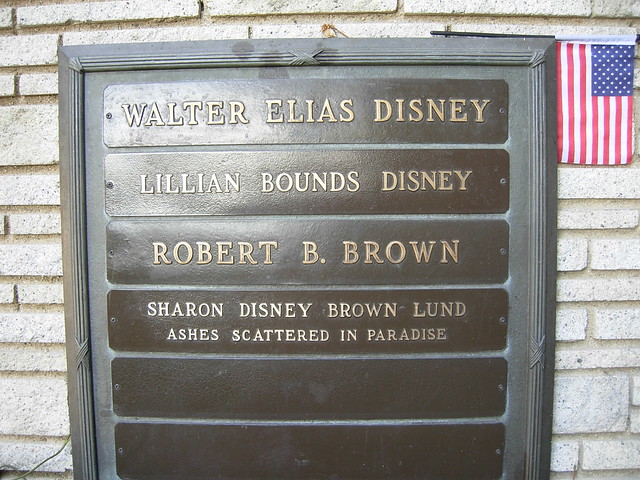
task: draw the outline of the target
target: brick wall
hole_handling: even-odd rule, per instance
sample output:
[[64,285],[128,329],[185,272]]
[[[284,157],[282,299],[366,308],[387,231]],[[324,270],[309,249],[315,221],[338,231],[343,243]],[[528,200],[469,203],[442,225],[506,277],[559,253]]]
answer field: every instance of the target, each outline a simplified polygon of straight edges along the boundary
[[[432,30],[476,31],[533,34],[579,33],[634,34],[640,30],[640,2],[633,0],[516,1],[512,0],[248,0],[147,0],[70,2],[66,0],[5,0],[0,8],[0,393],[0,463],[28,470],[61,447],[69,432],[66,400],[57,139],[57,49],[59,45],[242,38],[321,37],[320,25],[330,22],[351,37],[425,37]],[[636,154],[634,166],[614,168],[559,167],[558,337],[552,476],[556,479],[640,479],[640,162]],[[71,458],[68,446],[61,455],[42,466],[32,479],[71,479]],[[640,125],[640,93],[636,90],[636,125]],[[636,68],[636,88],[640,87],[640,69]],[[636,151],[640,150],[640,135],[636,135]]]

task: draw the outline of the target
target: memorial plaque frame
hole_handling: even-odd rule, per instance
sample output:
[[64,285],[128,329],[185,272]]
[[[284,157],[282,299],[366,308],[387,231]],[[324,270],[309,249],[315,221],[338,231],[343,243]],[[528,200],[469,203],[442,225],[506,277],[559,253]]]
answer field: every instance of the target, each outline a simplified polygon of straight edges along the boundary
[[[554,353],[556,244],[555,89],[555,50],[551,39],[438,39],[348,39],[210,42],[64,47],[60,51],[60,126],[64,275],[69,397],[75,478],[86,480],[128,478],[279,478],[392,479],[447,478],[489,478],[539,480],[549,476]],[[114,114],[108,107],[112,90],[127,93],[127,85],[219,81],[237,78],[259,90],[261,78],[276,86],[290,77],[332,80],[335,71],[348,78],[400,79],[400,92],[407,78],[442,79],[506,83],[507,103],[494,111],[497,132],[484,144],[478,132],[447,142],[446,129],[427,140],[414,133],[403,142],[401,127],[394,125],[382,140],[366,142],[366,149],[497,149],[509,152],[507,184],[509,203],[507,212],[479,212],[474,218],[495,224],[508,223],[508,245],[491,245],[507,256],[505,278],[475,279],[464,275],[440,282],[402,281],[402,272],[387,286],[379,279],[365,284],[359,276],[333,284],[330,279],[319,286],[304,275],[287,282],[259,281],[257,285],[216,282],[216,288],[227,295],[243,286],[243,292],[289,291],[301,298],[306,290],[336,295],[342,289],[347,297],[370,291],[378,295],[387,287],[399,296],[431,291],[434,295],[483,289],[508,292],[508,314],[498,320],[508,327],[505,349],[473,356],[469,347],[455,355],[454,365],[491,365],[488,377],[500,385],[500,395],[483,385],[490,403],[486,419],[460,418],[452,423],[446,398],[438,397],[440,413],[417,415],[331,412],[316,420],[294,415],[288,419],[275,390],[265,418],[251,418],[256,408],[251,402],[235,406],[238,412],[212,421],[207,410],[179,423],[135,410],[130,404],[138,397],[124,398],[110,375],[122,375],[124,386],[137,384],[135,351],[145,350],[138,345],[123,355],[109,347],[110,321],[116,306],[107,307],[109,292],[122,296],[133,291],[124,270],[139,268],[114,259],[126,245],[114,241],[110,233],[130,226],[136,208],[144,210],[144,203],[125,206],[124,221],[107,216],[105,204],[109,182],[103,165],[108,154],[117,161],[125,155],[220,151],[249,152],[270,148],[275,151],[305,151],[298,144],[314,144],[312,129],[300,141],[285,133],[274,147],[258,132],[255,140],[237,148],[231,137],[207,143],[201,132],[191,146],[170,132],[166,142],[157,136],[139,142],[107,126]],[[158,462],[141,450],[142,464],[133,457],[118,458],[148,439],[157,438],[158,445],[173,449],[175,438],[188,439],[192,430],[203,441],[222,442],[221,453],[204,462],[206,469],[220,461],[220,470],[207,476],[192,465],[179,470],[179,462],[167,456]],[[277,353],[274,358],[264,358],[265,353],[165,352],[159,365],[177,358],[205,369],[222,359],[234,360],[235,371],[246,372],[251,361],[265,360],[264,370],[302,354],[310,366],[306,371],[311,379],[327,376],[312,360],[328,358],[325,353]],[[422,359],[431,359],[439,369],[447,352],[418,353],[374,350],[339,357],[347,372],[358,372],[358,362],[372,356],[389,378],[405,368],[415,369]],[[453,442],[470,462],[457,464],[429,466],[428,456],[417,462],[403,447],[421,444],[446,456],[448,451],[426,434],[422,427]],[[223,457],[227,443],[248,441],[254,448],[272,447],[283,453],[271,463],[253,460],[237,466],[243,456],[236,450]],[[411,212],[397,221],[438,219],[446,232],[465,219],[465,212],[447,211]],[[353,149],[342,133],[334,139],[323,130],[316,144],[330,145],[325,154]],[[180,291],[184,284],[152,285],[151,276],[140,281],[148,291]],[[377,447],[395,440],[400,443],[388,452],[397,465],[386,465]],[[308,408],[305,386],[297,384],[298,409]],[[360,469],[342,447],[361,453],[365,467]],[[365,216],[367,221],[392,220],[390,212],[378,214],[374,211]],[[152,356],[142,351],[138,365],[153,370]],[[322,432],[324,452],[312,446],[312,434]],[[183,444],[180,452],[206,455],[204,445],[192,450]],[[368,435],[380,444],[369,451],[361,444]],[[442,262],[455,253],[442,239]],[[411,412],[413,398],[392,397]],[[480,452],[477,444],[496,442],[499,447]],[[348,391],[332,405],[337,409],[351,398]],[[191,287],[191,296],[208,289],[202,283]],[[292,444],[308,457],[285,453]],[[391,263],[409,239],[388,254]],[[173,399],[165,397],[158,411],[171,407]],[[437,371],[432,377],[442,381],[448,372]],[[227,378],[226,385],[233,387],[238,378]],[[330,219],[339,223],[340,215],[331,212]],[[362,390],[370,395],[376,389],[369,385]],[[501,343],[499,331],[490,344]],[[285,442],[278,432],[288,428]],[[427,395],[424,383],[417,395]],[[332,470],[332,462],[346,469]]]

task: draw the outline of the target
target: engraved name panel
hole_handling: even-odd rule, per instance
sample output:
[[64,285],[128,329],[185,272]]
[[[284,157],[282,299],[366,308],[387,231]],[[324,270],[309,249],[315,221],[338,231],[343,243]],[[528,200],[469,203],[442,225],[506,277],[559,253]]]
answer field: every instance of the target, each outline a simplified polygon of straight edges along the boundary
[[508,209],[508,153],[503,150],[351,150],[243,152],[112,154],[105,158],[106,210],[110,216],[297,214],[502,213]]
[[186,145],[353,143],[469,143],[499,144],[506,141],[508,132],[508,85],[502,80],[428,79],[334,78],[323,79],[260,79],[259,84],[251,80],[219,80],[215,82],[189,82],[109,85],[104,92],[104,142],[108,147]]
[[109,333],[110,345],[114,350],[136,352],[243,353],[332,353],[475,352],[504,349],[506,345],[508,306],[506,290],[497,289],[325,291],[241,291],[155,290],[112,290],[108,296]]
[[180,285],[289,284],[328,285],[353,284],[426,284],[483,282],[503,283],[508,274],[509,225],[503,220],[410,220],[394,218],[385,219],[383,230],[379,221],[356,218],[339,218],[316,221],[283,217],[268,220],[247,218],[234,220],[210,219],[203,221],[111,221],[107,227],[107,275],[111,283]]

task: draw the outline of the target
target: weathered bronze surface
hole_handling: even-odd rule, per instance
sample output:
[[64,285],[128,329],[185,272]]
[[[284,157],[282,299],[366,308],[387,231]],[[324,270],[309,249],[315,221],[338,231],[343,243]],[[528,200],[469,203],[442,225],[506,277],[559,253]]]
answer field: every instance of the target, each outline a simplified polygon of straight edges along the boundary
[[[328,478],[346,480],[373,479],[377,480],[472,479],[492,479],[501,478],[505,437],[504,426],[500,423],[430,425],[413,424],[409,425],[318,424],[296,425],[229,425],[121,423],[115,427],[116,442],[119,446],[117,456],[117,472],[123,478],[147,478],[173,480],[180,478],[204,480],[213,478],[212,471],[220,478],[279,480],[283,479]],[[195,458],[199,461],[184,461]]]
[[61,174],[69,384],[75,477],[79,480],[261,480],[549,479],[555,282],[555,166],[553,154],[553,41],[544,39],[482,40],[441,39],[331,40],[251,41],[62,48],[60,55]]
[[507,364],[503,358],[399,359],[372,358],[362,359],[282,359],[266,357],[258,361],[254,359],[183,359],[115,358],[112,363],[114,412],[121,417],[140,417],[275,420],[323,420],[498,417],[504,412]]
[[383,150],[263,151],[237,152],[112,154],[105,158],[105,178],[109,185],[106,191],[106,211],[110,216],[199,215],[316,214],[501,213],[508,209],[509,176],[507,151],[501,150],[426,150]]
[[112,290],[108,296],[109,340],[110,347],[117,351],[213,353],[403,353],[500,351],[506,347],[508,312],[507,291],[500,289],[457,290],[275,291]]
[[276,144],[351,144],[392,143],[501,144],[508,139],[509,98],[508,87],[504,80],[399,78],[316,78],[299,79],[283,78],[262,78],[257,80],[218,80],[214,82],[157,82],[146,84],[109,85],[104,92],[104,112],[108,116],[104,123],[104,142],[110,147],[183,145]]

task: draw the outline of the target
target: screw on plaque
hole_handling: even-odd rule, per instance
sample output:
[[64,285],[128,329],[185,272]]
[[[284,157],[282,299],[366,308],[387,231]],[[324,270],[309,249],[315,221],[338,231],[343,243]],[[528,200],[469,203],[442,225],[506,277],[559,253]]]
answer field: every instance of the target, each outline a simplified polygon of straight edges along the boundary
[[500,317],[499,322],[502,324],[506,324],[506,320],[507,321],[505,317]]
[[507,182],[506,178],[501,178],[500,181],[500,183],[504,185],[504,184],[508,183]]
[[113,117],[112,113],[106,113],[106,117],[107,119],[111,119]]
[[501,248],[500,250],[500,254],[502,255],[506,255],[507,253],[507,252],[506,248]]
[[110,319],[111,323],[115,323],[113,324],[117,323],[117,319],[114,317],[113,317]]
[[108,253],[109,258],[110,257],[113,257],[115,254],[116,253],[112,250],[111,249]]
[[114,187],[114,183],[112,181],[108,181],[106,182],[106,186],[108,189],[112,189]]
[[499,109],[499,113],[501,114],[505,114],[507,110],[505,109],[507,108],[502,107]]

